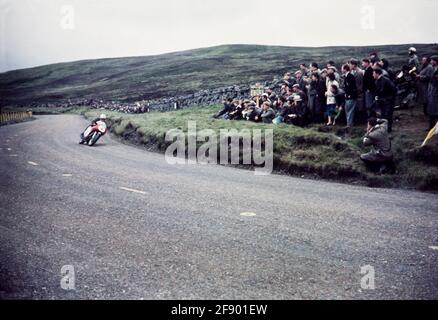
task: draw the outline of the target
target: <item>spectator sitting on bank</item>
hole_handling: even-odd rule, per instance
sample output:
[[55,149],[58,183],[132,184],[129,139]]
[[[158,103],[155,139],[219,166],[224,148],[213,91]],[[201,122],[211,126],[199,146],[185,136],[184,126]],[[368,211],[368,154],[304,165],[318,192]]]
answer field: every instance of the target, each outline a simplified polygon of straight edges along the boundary
[[289,98],[289,105],[290,107],[288,111],[286,116],[284,118],[284,122],[290,124],[297,126],[302,127],[306,126],[308,123],[308,109],[302,98],[298,95],[294,95]]
[[267,89],[266,87],[265,92],[268,96],[268,98],[271,102],[273,105],[277,99],[277,95],[272,89],[268,88]]
[[280,95],[281,96],[286,96],[286,97],[291,95],[292,93],[291,86],[284,84],[281,86]]
[[363,142],[364,146],[371,146],[372,150],[366,154],[362,154],[360,158],[370,169],[381,174],[389,172],[394,172],[393,155],[391,149],[391,143],[388,134],[388,121],[385,119],[378,119],[374,117],[368,118],[368,124],[367,131],[364,137]]
[[245,119],[249,121],[252,121],[257,122],[261,119],[259,118],[262,111],[262,109],[261,108],[257,106],[256,102],[252,101],[251,100],[248,104],[248,106],[243,113]]
[[249,100],[245,100],[244,103],[244,109],[242,111],[242,118],[246,120],[248,120],[249,115],[253,112],[254,109],[256,104],[253,101]]
[[230,112],[228,118],[231,120],[239,120],[243,119],[242,112],[245,108],[245,104],[241,99],[240,101],[236,101],[234,104],[234,107],[233,111]]
[[271,103],[267,102],[264,102],[262,105],[262,111],[260,115],[260,117],[263,123],[272,123],[272,122],[275,117],[275,113],[273,109],[271,107]]
[[282,110],[283,106],[286,102],[287,100],[285,96],[283,94],[282,96],[278,96],[276,100],[273,105],[273,108],[278,112]]
[[280,124],[284,122],[285,117],[289,114],[290,108],[290,106],[288,100],[287,102],[285,97],[281,97],[279,98],[280,102],[278,104],[276,109],[277,111],[276,115],[273,121],[271,121],[275,124]]
[[270,102],[268,103],[272,104],[272,102],[269,98],[269,94],[267,93],[263,93],[261,99],[262,103],[266,102]]
[[226,119],[229,113],[233,111],[233,99],[231,98],[227,98],[227,99],[223,101],[223,109],[213,116],[216,119],[223,117],[222,118]]

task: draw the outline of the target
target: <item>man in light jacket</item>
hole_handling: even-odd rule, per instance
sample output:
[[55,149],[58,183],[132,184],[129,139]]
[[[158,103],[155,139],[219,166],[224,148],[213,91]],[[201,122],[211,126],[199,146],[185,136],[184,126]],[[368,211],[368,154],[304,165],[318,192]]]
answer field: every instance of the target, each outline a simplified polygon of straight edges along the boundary
[[380,173],[384,173],[388,168],[388,166],[392,168],[393,160],[393,154],[391,148],[391,144],[388,133],[388,120],[384,119],[378,119],[374,117],[368,118],[368,124],[367,131],[363,139],[363,145],[372,147],[371,151],[360,156],[360,159],[371,168],[376,171]]

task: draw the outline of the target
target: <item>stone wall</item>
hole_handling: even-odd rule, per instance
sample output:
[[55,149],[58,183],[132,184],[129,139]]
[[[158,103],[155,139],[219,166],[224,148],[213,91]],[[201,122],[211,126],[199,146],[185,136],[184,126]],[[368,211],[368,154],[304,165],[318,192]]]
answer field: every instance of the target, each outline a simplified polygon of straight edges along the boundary
[[[127,113],[144,113],[152,111],[156,111],[163,112],[178,109],[183,109],[198,106],[208,106],[221,103],[225,98],[245,99],[250,98],[250,86],[245,85],[232,86],[200,91],[190,94],[173,97],[168,97],[151,100],[145,100],[129,103],[114,101],[107,101],[96,99],[71,99],[67,102],[53,103],[42,103],[44,104],[35,103],[22,107],[32,107],[34,108],[43,107],[47,108],[56,107],[66,108],[76,106],[82,106],[97,109],[102,109]],[[266,82],[262,84],[273,89],[278,88],[278,82]]]

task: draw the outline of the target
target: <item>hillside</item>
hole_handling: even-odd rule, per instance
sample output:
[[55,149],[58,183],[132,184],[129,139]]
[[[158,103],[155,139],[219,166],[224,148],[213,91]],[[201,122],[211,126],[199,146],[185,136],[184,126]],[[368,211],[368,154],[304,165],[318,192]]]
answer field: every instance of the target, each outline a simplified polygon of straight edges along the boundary
[[[368,47],[332,47],[316,48],[240,45],[227,45],[152,56],[88,60],[42,66],[34,68],[12,71],[0,74],[0,104],[23,104],[33,102],[54,102],[71,98],[100,98],[106,100],[132,101],[153,99],[191,93],[201,90],[239,84],[245,84],[272,80],[274,76],[296,69],[301,62],[309,63],[313,61],[324,63],[328,60],[334,60],[339,64],[352,57],[360,58],[368,56],[369,52],[376,51],[383,57],[388,58],[394,68],[399,67],[407,61],[408,44]],[[416,45],[419,54],[438,54],[438,44]]]

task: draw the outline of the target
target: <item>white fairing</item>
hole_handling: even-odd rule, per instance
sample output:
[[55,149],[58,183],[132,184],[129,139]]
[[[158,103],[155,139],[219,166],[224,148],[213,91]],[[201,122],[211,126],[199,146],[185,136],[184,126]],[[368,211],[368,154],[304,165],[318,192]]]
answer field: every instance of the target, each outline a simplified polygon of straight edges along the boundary
[[98,121],[97,123],[98,127],[98,129],[101,133],[105,133],[107,128],[106,123],[102,121]]
[[92,126],[90,126],[85,130],[83,136],[84,134],[84,138],[88,137],[89,133],[90,134],[92,130]]

